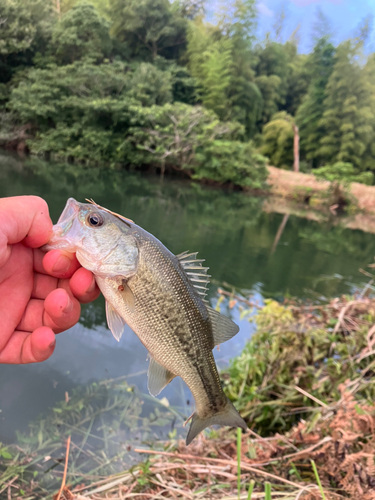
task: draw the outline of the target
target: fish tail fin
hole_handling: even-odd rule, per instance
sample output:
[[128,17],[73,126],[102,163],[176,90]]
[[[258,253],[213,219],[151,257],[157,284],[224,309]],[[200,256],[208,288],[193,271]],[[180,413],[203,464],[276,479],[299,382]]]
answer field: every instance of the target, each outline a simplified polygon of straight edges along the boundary
[[224,425],[234,427],[239,427],[246,431],[248,427],[232,403],[228,399],[224,411],[223,411],[212,416],[205,418],[201,418],[195,413],[193,414],[191,423],[188,434],[186,440],[186,444],[189,445],[194,438],[202,431],[206,428],[212,425]]

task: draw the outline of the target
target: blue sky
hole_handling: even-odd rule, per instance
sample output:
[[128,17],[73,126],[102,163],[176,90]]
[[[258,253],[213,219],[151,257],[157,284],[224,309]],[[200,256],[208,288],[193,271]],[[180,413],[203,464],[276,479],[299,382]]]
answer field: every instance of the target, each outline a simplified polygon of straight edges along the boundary
[[[375,0],[276,0],[258,0],[257,5],[259,16],[259,35],[262,37],[267,31],[271,30],[278,12],[282,5],[286,5],[287,19],[285,28],[284,39],[287,39],[300,23],[301,26],[300,33],[301,44],[300,49],[303,53],[310,50],[312,44],[311,39],[311,34],[317,8],[320,8],[331,20],[334,32],[334,41],[337,43],[354,35],[359,24],[368,14],[375,14]],[[371,49],[374,50],[374,45],[375,38],[373,33],[370,42]]]

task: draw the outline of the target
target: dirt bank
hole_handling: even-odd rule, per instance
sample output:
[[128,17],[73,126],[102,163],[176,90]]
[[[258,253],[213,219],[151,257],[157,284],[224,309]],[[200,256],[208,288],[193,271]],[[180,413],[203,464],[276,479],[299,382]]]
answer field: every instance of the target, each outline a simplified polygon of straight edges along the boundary
[[[294,172],[280,169],[270,166],[268,182],[271,189],[271,194],[280,197],[305,203],[312,208],[317,208],[329,205],[332,195],[332,187],[330,182],[317,180],[314,175]],[[375,186],[368,186],[357,183],[352,183],[349,190],[349,194],[352,198],[352,202],[361,210],[366,212],[375,214]]]

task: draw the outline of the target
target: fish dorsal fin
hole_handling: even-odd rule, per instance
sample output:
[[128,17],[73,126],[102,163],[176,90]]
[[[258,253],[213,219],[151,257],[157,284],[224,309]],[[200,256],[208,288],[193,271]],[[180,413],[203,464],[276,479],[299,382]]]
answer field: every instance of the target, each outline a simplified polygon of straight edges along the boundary
[[148,387],[149,393],[153,396],[157,396],[164,388],[167,385],[172,381],[175,376],[173,373],[166,369],[159,363],[157,362],[150,356],[150,362],[148,372]]
[[206,259],[197,259],[198,252],[189,253],[189,251],[186,251],[176,256],[192,284],[198,293],[204,301],[207,292],[209,281],[210,275],[207,274],[209,267],[203,267],[202,264]]
[[214,345],[219,345],[235,336],[239,332],[239,327],[233,321],[212,308],[208,306],[206,306],[211,321],[214,339]]
[[112,306],[107,300],[105,304],[106,310],[106,314],[108,326],[112,333],[114,337],[118,341],[120,341],[126,323],[124,320]]

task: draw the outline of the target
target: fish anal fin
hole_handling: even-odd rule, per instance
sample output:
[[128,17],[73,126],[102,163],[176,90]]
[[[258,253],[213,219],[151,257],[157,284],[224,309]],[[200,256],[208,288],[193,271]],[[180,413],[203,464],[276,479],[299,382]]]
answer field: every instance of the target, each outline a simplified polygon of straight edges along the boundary
[[204,418],[200,418],[195,412],[191,420],[191,424],[189,430],[186,440],[186,444],[189,445],[196,436],[202,431],[206,428],[212,425],[224,425],[232,427],[239,427],[246,431],[247,429],[247,425],[231,402],[228,400],[226,405],[224,411],[216,414],[210,417]]
[[107,300],[105,304],[106,310],[106,314],[108,326],[112,333],[114,337],[117,341],[120,341],[126,322],[113,307]]
[[149,393],[153,396],[157,396],[164,388],[167,385],[177,376],[165,368],[151,357],[150,358],[150,362],[148,370],[148,387]]
[[218,345],[221,344],[235,336],[239,332],[239,327],[230,319],[210,307],[211,306],[206,305],[207,310],[211,321],[214,339],[214,345]]

